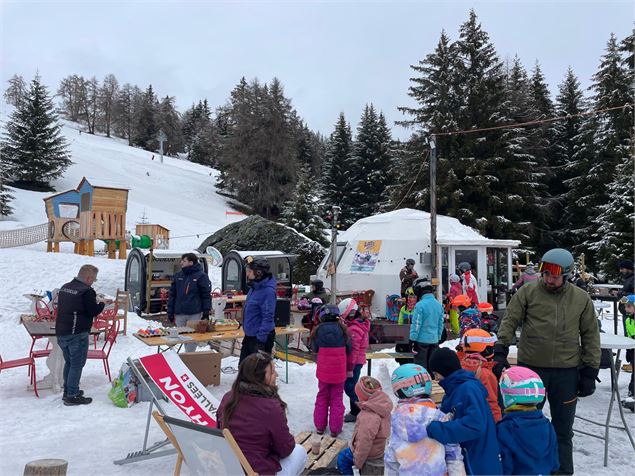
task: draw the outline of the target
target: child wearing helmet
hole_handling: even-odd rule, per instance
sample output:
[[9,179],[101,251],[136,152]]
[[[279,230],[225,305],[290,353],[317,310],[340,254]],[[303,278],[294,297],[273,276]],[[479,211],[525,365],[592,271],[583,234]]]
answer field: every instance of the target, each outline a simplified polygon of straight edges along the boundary
[[462,289],[462,293],[468,296],[471,300],[473,304],[478,304],[479,301],[477,292],[478,286],[478,282],[476,277],[473,272],[471,264],[467,262],[461,262],[457,267],[457,271],[461,278]]
[[481,314],[475,307],[471,307],[464,310],[460,313],[459,320],[459,325],[460,329],[459,333],[459,337],[462,338],[466,331],[470,329],[481,329]]
[[461,339],[460,344],[461,351],[457,353],[461,363],[461,367],[465,370],[473,372],[483,385],[487,391],[487,402],[491,410],[493,418],[496,423],[502,419],[501,409],[498,403],[498,381],[492,370],[494,363],[492,360],[493,354],[493,350],[497,337],[482,329],[468,329]]
[[493,313],[493,305],[487,302],[481,302],[476,306],[480,314],[481,324],[481,328],[487,331],[492,333],[496,332],[498,325],[498,318]]
[[415,282],[413,287],[415,294],[419,300],[415,307],[410,328],[410,333],[409,338],[412,351],[414,355],[414,362],[423,367],[427,366],[429,358],[433,351],[437,348],[442,336],[444,328],[444,314],[443,307],[439,301],[437,301],[434,295],[434,288],[429,280],[422,278]]
[[346,324],[351,337],[351,351],[347,359],[347,376],[344,387],[345,393],[349,397],[350,405],[350,412],[344,416],[344,422],[355,422],[356,417],[360,410],[356,404],[358,399],[355,388],[361,372],[362,367],[366,364],[366,351],[369,345],[370,322],[363,316],[356,301],[350,297],[341,301],[338,305],[341,320]]
[[410,324],[414,312],[414,308],[417,302],[417,298],[412,287],[409,287],[405,293],[405,302],[401,308],[399,312],[398,320],[398,324]]
[[472,305],[471,299],[466,295],[459,293],[459,294],[451,298],[449,303],[450,305],[449,318],[451,329],[454,334],[459,334],[460,330],[459,317],[460,313],[466,309],[471,307]]
[[496,425],[486,401],[487,391],[474,374],[461,368],[461,363],[456,353],[448,348],[439,348],[432,354],[429,371],[435,375],[445,392],[440,408],[444,413],[453,412],[453,419],[449,421],[434,421],[428,424],[427,431],[429,436],[444,444],[460,444],[464,451],[464,462],[467,474],[489,475],[502,474],[499,447],[496,434]]
[[355,391],[357,395],[360,409],[350,443],[350,446],[339,453],[337,459],[337,468],[343,475],[353,475],[353,465],[360,469],[364,466],[367,460],[383,459],[387,439],[390,435],[390,418],[393,407],[392,401],[382,389],[381,383],[372,377],[364,375],[355,386]]
[[339,319],[339,310],[337,306],[328,304],[320,307],[319,312],[319,323],[313,330],[311,336],[312,351],[317,354],[316,374],[318,381],[318,393],[316,397],[313,419],[318,434],[323,434],[328,423],[332,437],[336,436],[342,431],[345,408],[343,403],[344,385],[347,374],[347,356],[351,351],[351,339],[347,328]]
[[[635,295],[631,294],[622,298],[619,302],[624,305],[624,321],[627,337],[635,339]],[[635,412],[634,385],[635,373],[631,372],[631,377],[628,389],[628,397],[622,401],[622,405],[633,412]],[[628,349],[626,353],[626,359],[632,366],[634,354],[633,349]]]
[[552,424],[537,407],[545,397],[545,387],[538,374],[527,368],[515,366],[503,371],[500,381],[500,389],[505,409],[504,416],[497,426],[498,439],[501,450],[501,455],[504,474],[514,475],[529,474],[552,474],[559,469],[559,461],[556,435]]
[[442,444],[432,438],[426,431],[427,425],[434,421],[444,421],[449,417],[439,410],[430,398],[432,390],[432,380],[425,368],[417,364],[404,364],[393,371],[391,380],[393,392],[399,399],[391,417],[391,437],[384,456],[386,475],[452,475],[465,474],[461,449],[458,444]]

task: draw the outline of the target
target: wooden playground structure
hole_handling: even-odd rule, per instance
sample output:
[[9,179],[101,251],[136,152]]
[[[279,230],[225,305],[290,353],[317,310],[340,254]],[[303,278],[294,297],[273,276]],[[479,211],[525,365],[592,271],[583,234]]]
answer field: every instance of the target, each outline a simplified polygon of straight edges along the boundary
[[128,189],[99,186],[93,185],[84,177],[76,189],[69,190],[44,198],[48,222],[47,252],[59,252],[59,242],[73,242],[75,254],[94,256],[94,240],[102,240],[107,243],[107,250],[108,258],[117,258],[126,259],[126,217],[128,193]]

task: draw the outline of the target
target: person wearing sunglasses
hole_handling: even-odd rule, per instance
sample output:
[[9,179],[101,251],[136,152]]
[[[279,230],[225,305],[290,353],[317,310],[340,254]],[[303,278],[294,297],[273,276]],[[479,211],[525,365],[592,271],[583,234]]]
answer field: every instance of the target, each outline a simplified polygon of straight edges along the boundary
[[600,333],[592,300],[586,292],[567,280],[574,267],[574,259],[571,253],[565,249],[557,248],[548,251],[542,258],[539,269],[541,278],[522,286],[512,298],[500,325],[497,342],[494,348],[494,360],[496,364],[493,370],[499,377],[503,369],[509,366],[507,355],[517,328],[522,325],[518,349],[518,365],[529,368],[538,374],[544,383],[551,411],[552,421],[557,436],[560,468],[557,474],[573,474],[573,425],[578,397],[593,395],[600,364]]

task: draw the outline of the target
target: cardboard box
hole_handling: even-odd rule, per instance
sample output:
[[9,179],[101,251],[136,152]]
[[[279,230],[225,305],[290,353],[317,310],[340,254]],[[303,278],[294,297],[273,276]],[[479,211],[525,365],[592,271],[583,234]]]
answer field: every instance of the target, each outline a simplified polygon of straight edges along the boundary
[[215,385],[220,385],[220,369],[222,354],[216,352],[206,351],[199,352],[192,352],[180,353],[179,355],[184,363],[204,386]]

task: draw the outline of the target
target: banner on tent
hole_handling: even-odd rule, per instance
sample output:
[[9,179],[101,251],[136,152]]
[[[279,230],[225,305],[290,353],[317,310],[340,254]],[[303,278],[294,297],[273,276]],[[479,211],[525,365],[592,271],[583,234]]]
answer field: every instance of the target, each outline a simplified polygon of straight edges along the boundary
[[373,272],[377,263],[380,249],[381,248],[382,240],[360,240],[357,245],[357,249],[353,258],[351,265],[351,272]]
[[220,402],[213,396],[207,390],[186,366],[176,352],[172,351],[141,357],[139,360],[150,377],[166,396],[174,404],[194,423],[207,426],[216,427],[216,413]]

